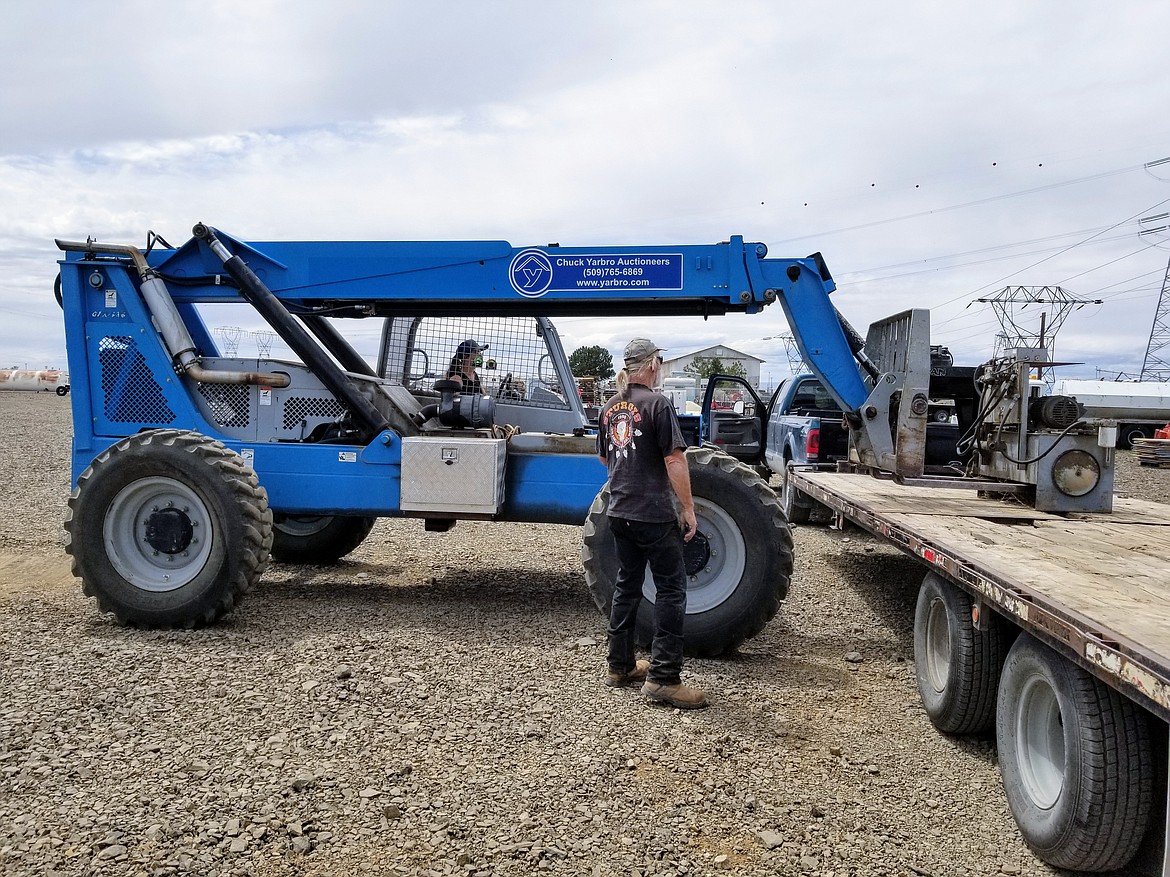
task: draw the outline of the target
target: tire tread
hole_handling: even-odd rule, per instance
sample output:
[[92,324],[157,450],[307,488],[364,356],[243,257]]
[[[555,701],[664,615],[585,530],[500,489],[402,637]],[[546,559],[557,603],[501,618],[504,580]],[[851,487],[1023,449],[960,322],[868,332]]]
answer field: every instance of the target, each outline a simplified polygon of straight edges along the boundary
[[[234,452],[217,440],[193,431],[174,429],[159,429],[146,431],[117,441],[101,452],[78,478],[76,486],[69,497],[64,527],[66,534],[65,550],[71,559],[71,569],[74,576],[81,579],[83,593],[96,600],[99,611],[111,614],[122,626],[196,628],[212,624],[232,611],[242,596],[253,589],[268,565],[272,543],[272,513],[268,505],[267,494],[254,471]],[[147,624],[137,619],[121,605],[109,599],[100,583],[85,575],[75,540],[78,502],[95,479],[100,479],[116,455],[155,445],[179,450],[192,455],[211,468],[232,490],[236,510],[245,521],[239,559],[229,584],[216,599],[196,614],[169,623]]]

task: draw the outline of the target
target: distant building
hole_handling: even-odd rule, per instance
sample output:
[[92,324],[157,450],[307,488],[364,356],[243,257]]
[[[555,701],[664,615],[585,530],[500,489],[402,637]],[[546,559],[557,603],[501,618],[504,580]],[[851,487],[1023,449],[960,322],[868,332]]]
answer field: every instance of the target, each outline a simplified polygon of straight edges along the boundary
[[716,358],[726,365],[733,362],[740,364],[745,370],[748,382],[754,387],[760,387],[760,366],[765,360],[723,345],[715,345],[706,348],[674,357],[664,359],[664,367],[668,375],[685,376],[689,373],[685,370],[698,358],[707,359]]

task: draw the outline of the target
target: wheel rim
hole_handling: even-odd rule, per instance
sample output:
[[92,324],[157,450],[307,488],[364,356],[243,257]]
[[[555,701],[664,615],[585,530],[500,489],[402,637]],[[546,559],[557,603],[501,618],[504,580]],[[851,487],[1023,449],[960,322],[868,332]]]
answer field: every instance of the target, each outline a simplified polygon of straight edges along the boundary
[[315,516],[305,515],[293,516],[283,516],[279,521],[274,521],[273,528],[286,534],[299,537],[311,536],[324,530],[333,521],[333,516]]
[[925,660],[928,680],[935,692],[942,693],[947,685],[951,660],[951,640],[949,620],[945,604],[939,599],[933,599],[930,604],[926,622],[926,635],[925,640],[926,651]]
[[103,537],[108,557],[117,572],[133,586],[150,592],[165,592],[177,589],[191,582],[203,569],[210,554],[215,535],[214,520],[205,503],[193,489],[176,480],[160,476],[140,479],[124,487],[111,502],[103,524]]
[[[738,588],[746,566],[747,548],[741,533],[734,520],[723,508],[705,499],[696,497],[694,501],[698,530],[706,540],[706,563],[687,577],[687,615],[710,610],[726,601]],[[648,601],[653,602],[655,591],[652,575],[648,565],[642,592]]]
[[1063,788],[1065,753],[1064,732],[1058,698],[1052,686],[1044,678],[1032,677],[1022,689],[1016,721],[1016,738],[1018,742],[1017,760],[1022,783],[1030,798],[1037,807],[1047,810],[1056,804]]

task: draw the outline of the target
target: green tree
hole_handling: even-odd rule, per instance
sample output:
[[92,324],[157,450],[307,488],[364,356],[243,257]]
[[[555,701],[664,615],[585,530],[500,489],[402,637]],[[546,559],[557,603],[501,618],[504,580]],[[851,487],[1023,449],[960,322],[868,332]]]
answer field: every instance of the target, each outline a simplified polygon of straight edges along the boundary
[[612,356],[605,348],[596,345],[579,347],[573,351],[569,358],[569,362],[572,373],[575,377],[595,377],[601,380],[605,380],[615,375]]
[[741,361],[733,360],[724,363],[719,357],[696,357],[693,361],[684,368],[686,372],[697,375],[701,378],[706,379],[716,374],[720,374],[743,378],[747,378],[747,371]]

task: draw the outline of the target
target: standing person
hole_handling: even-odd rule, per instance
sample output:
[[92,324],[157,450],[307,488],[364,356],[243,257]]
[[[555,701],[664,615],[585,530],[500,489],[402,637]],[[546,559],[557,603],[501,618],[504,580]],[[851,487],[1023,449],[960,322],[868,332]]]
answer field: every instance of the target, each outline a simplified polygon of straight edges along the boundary
[[483,390],[480,378],[475,370],[480,353],[488,348],[487,344],[481,345],[473,339],[467,339],[459,344],[457,350],[450,363],[447,374],[448,379],[460,381],[462,385],[461,392],[482,395]]
[[[607,402],[599,418],[598,453],[608,470],[610,495],[607,513],[619,564],[608,629],[608,671],[605,684],[614,687],[644,681],[641,692],[652,700],[689,710],[708,706],[704,691],[681,684],[686,588],[683,543],[693,537],[697,528],[684,442],[671,403],[651,388],[658,387],[662,365],[661,350],[649,339],[635,338],[624,349],[624,366],[617,376],[618,394]],[[655,583],[654,632],[650,661],[635,660],[635,625],[648,563]]]

